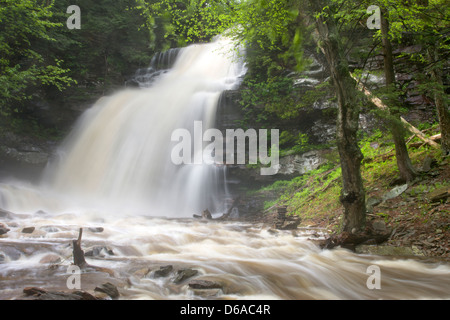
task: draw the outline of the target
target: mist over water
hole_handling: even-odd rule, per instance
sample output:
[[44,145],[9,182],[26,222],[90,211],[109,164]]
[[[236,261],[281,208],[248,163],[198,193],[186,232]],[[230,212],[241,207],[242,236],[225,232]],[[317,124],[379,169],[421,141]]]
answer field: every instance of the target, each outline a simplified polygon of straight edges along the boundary
[[[4,220],[12,231],[0,238],[0,299],[19,297],[25,286],[40,286],[66,290],[66,269],[71,263],[71,241],[77,238],[79,228],[84,227],[83,248],[106,247],[112,252],[88,258],[88,263],[114,270],[115,276],[104,275],[106,281],[117,281],[124,299],[204,299],[185,284],[173,284],[173,275],[163,278],[153,278],[151,272],[166,264],[178,268],[193,268],[199,272],[194,278],[219,282],[222,286],[210,299],[450,299],[450,266],[446,263],[425,263],[410,259],[389,259],[382,257],[358,255],[344,249],[322,250],[310,240],[307,232],[272,232],[264,225],[238,222],[222,222],[187,219],[207,208],[213,212],[226,212],[226,172],[224,167],[201,165],[174,166],[171,161],[171,133],[178,128],[193,130],[194,121],[202,121],[204,129],[214,127],[217,104],[223,90],[235,89],[246,69],[235,54],[233,43],[226,39],[220,39],[209,44],[195,45],[170,53],[167,64],[174,65],[167,71],[151,70],[150,74],[139,73],[139,88],[123,90],[112,96],[103,98],[79,119],[73,131],[59,150],[59,157],[50,163],[40,184],[34,185],[18,181],[0,183],[0,208],[12,211]],[[371,290],[367,287],[368,269],[373,264],[381,269],[381,289]],[[87,273],[81,277],[82,290],[92,290],[99,282],[98,275]],[[53,254],[60,258],[56,268],[50,268],[44,261]],[[20,231],[29,226],[36,227],[33,233],[25,234]],[[89,231],[99,227],[103,228],[102,232]]]
[[[3,192],[3,207],[12,211],[26,212],[38,208],[47,211],[72,209],[78,207],[96,208],[107,211],[118,210],[156,216],[190,217],[208,208],[211,212],[226,213],[224,197],[225,189],[225,168],[211,165],[174,165],[170,157],[174,144],[171,140],[171,133],[179,127],[193,131],[194,121],[201,121],[205,130],[214,127],[217,107],[221,93],[238,86],[245,69],[231,41],[223,38],[208,44],[194,45],[173,52],[169,51],[166,60],[160,55],[155,64],[156,70],[149,70],[149,77],[141,74],[137,77],[141,88],[124,90],[112,96],[103,98],[83,115],[59,151],[59,159],[50,164],[39,187],[39,192],[48,192],[52,196],[45,196],[41,204],[31,202],[28,193],[23,200],[18,194],[10,196],[8,191]],[[159,64],[174,65],[166,72],[157,69]],[[48,203],[49,198],[56,201]]]

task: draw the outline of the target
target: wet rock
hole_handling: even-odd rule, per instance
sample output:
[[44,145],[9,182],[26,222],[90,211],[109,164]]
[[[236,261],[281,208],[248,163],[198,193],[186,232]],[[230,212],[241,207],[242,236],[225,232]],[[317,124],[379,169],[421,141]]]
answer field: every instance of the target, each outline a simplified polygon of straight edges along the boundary
[[189,282],[188,286],[192,289],[208,290],[211,289],[222,289],[223,287],[223,285],[221,283],[213,281],[207,280],[193,280]]
[[100,257],[111,256],[115,255],[114,251],[110,248],[105,246],[96,246],[85,252],[85,256],[92,257]]
[[153,274],[153,275],[155,278],[166,277],[173,271],[173,267],[172,265],[168,265],[166,266],[161,266],[160,269],[156,270]]
[[0,224],[0,235],[3,235],[9,232],[10,230],[11,229],[7,228],[7,226],[1,223]]
[[115,285],[108,282],[107,282],[98,287],[95,288],[94,291],[105,293],[113,299],[117,299],[120,295],[120,294],[116,286]]
[[55,233],[61,231],[57,228],[52,226],[43,226],[45,227],[41,227],[40,229],[48,233]]
[[219,296],[222,292],[222,290],[220,289],[192,289],[193,294],[200,297],[205,298],[213,298]]
[[26,234],[30,234],[34,232],[35,231],[35,227],[25,227],[27,228],[23,228],[21,232]]
[[12,219],[14,216],[14,214],[8,211],[4,210],[0,208],[0,218],[5,219]]
[[144,268],[140,269],[134,272],[133,275],[139,278],[143,278],[147,276],[149,274],[150,270],[149,268]]
[[93,233],[101,233],[105,230],[104,229],[103,227],[92,227],[88,228],[89,231]]
[[7,259],[14,261],[19,260],[22,256],[23,253],[20,250],[13,246],[2,246],[2,253],[5,257],[5,260],[9,260]]
[[202,218],[205,219],[212,219],[212,217],[211,212],[207,209],[203,211],[202,214]]
[[188,268],[186,269],[181,269],[177,271],[177,275],[174,281],[172,281],[176,284],[179,284],[185,281],[190,278],[195,276],[199,273],[198,270]]
[[55,254],[49,254],[45,256],[38,262],[41,264],[57,264],[61,262],[61,257]]
[[194,214],[193,217],[197,219],[203,219],[212,220],[212,216],[209,210],[207,209],[201,212],[203,213],[200,215]]
[[32,287],[24,288],[23,292],[26,296],[31,298],[34,300],[49,300],[47,301],[54,300],[97,300],[97,298],[87,292],[83,291],[64,292],[50,291],[42,288]]

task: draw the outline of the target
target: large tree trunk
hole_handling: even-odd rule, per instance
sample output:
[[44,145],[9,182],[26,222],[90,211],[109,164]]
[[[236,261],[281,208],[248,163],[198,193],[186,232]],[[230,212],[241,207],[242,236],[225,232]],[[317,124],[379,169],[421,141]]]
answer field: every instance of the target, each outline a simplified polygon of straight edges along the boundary
[[[340,43],[340,38],[336,26],[332,20],[325,21],[322,17],[316,18],[316,27],[319,37],[319,43],[323,51],[328,62],[338,101],[337,136],[337,143],[339,152],[342,171],[343,185],[341,193],[340,200],[344,208],[344,220],[343,231],[352,232],[362,231],[365,227],[366,214],[365,199],[365,192],[360,170],[361,163],[363,156],[358,144],[357,136],[357,132],[359,124],[359,105],[358,100],[359,95],[356,88],[356,83],[349,73],[348,66],[348,62],[343,53]],[[322,1],[314,0],[310,0],[309,3],[314,12],[321,12],[323,7]]]
[[[400,115],[398,111],[390,109],[390,116],[389,123],[391,134],[392,132],[396,153],[396,159],[401,179],[406,182],[410,182],[415,178],[416,174],[410,159],[405,141]],[[389,31],[389,24],[385,17],[386,12],[382,9],[381,16],[381,29],[384,61],[385,81],[387,87],[394,89],[395,80],[395,76],[393,59],[392,48],[388,33]],[[395,105],[397,101],[390,101],[387,105]]]

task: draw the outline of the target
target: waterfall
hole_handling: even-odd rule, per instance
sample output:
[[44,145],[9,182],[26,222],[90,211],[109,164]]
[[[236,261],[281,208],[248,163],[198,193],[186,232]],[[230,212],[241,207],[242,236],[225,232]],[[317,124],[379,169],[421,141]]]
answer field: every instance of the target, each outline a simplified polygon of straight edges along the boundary
[[[59,149],[58,157],[49,164],[40,183],[32,185],[20,181],[0,183],[0,225],[9,231],[0,237],[0,299],[23,299],[25,287],[42,287],[61,292],[70,290],[68,283],[72,276],[78,276],[82,291],[93,292],[106,281],[119,286],[121,299],[195,299],[252,300],[277,299],[450,299],[450,268],[445,261],[427,264],[409,259],[394,259],[377,256],[357,255],[345,249],[321,250],[309,237],[323,240],[325,235],[320,229],[289,231],[273,230],[262,223],[172,218],[189,217],[206,209],[214,213],[222,213],[227,209],[226,166],[208,165],[174,165],[170,154],[176,144],[171,138],[173,131],[182,128],[195,133],[195,124],[200,122],[205,130],[214,126],[217,106],[222,92],[236,87],[245,71],[232,42],[226,39],[219,39],[214,42],[180,49],[170,70],[164,70],[173,58],[157,57],[148,74],[139,71],[139,88],[125,89],[111,96],[102,98],[78,120],[73,131]],[[84,230],[82,242],[89,265],[100,267],[102,271],[86,270],[79,274],[72,274],[71,243],[78,237],[80,227]],[[214,289],[196,290],[190,283],[198,280],[214,284]],[[187,270],[193,273],[188,279],[178,282],[178,276]],[[155,272],[169,266],[169,274],[156,277]],[[371,287],[372,279],[381,283],[380,289]],[[380,272],[372,275],[373,267]]]
[[[193,45],[155,57],[148,74],[140,72],[138,80],[140,88],[129,88],[101,99],[81,116],[72,132],[60,148],[58,159],[48,165],[41,184],[35,192],[29,187],[19,187],[3,186],[0,190],[1,207],[17,212],[40,209],[45,211],[54,209],[63,210],[85,207],[98,209],[140,213],[157,216],[185,217],[200,213],[206,209],[217,213],[225,211],[223,195],[224,166],[210,165],[174,165],[170,157],[174,144],[170,136],[175,129],[182,128],[192,131],[195,121],[201,121],[205,130],[214,126],[217,107],[221,92],[237,87],[245,69],[233,42],[228,39],[219,38],[211,43]],[[161,72],[161,65],[171,68]],[[55,197],[61,202],[56,204]],[[36,198],[41,203],[35,204]]]

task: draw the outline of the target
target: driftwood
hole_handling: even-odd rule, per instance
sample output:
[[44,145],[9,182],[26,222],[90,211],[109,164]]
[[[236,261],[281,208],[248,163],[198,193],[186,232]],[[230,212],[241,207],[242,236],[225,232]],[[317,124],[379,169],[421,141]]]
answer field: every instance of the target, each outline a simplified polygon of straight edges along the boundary
[[[410,132],[414,133],[418,138],[422,140],[427,144],[434,148],[438,149],[441,147],[432,139],[428,138],[418,129],[412,125],[402,117],[400,117],[400,118],[402,122],[407,128]],[[350,76],[357,81],[358,85],[358,89],[364,93],[376,107],[383,110],[387,110],[389,109],[382,101],[382,100],[377,97],[373,96],[371,92],[355,77],[352,75]]]
[[81,241],[83,230],[81,227],[79,230],[79,235],[77,240],[73,240],[73,256],[74,264],[80,268],[80,269],[84,269],[88,265],[85,259],[84,252],[81,248]]
[[113,270],[107,268],[95,266],[88,264],[85,259],[85,255],[84,252],[81,247],[81,243],[83,230],[81,227],[79,230],[79,235],[77,240],[73,240],[73,257],[74,265],[78,266],[81,270],[93,270],[95,271],[108,273],[110,276],[114,276],[115,274]]

